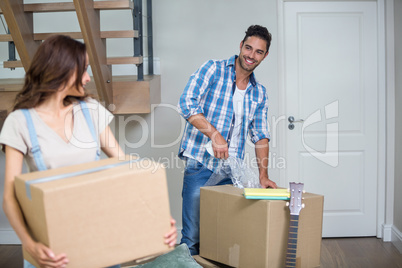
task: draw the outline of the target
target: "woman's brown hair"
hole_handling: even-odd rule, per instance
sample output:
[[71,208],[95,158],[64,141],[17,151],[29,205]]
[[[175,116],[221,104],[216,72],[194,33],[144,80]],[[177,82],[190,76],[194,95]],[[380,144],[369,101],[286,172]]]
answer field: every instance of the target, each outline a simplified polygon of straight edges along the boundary
[[[63,35],[56,35],[48,38],[40,45],[33,58],[30,66],[25,75],[25,81],[22,90],[17,94],[14,105],[13,110],[33,108],[40,104],[59,89],[65,86],[76,71],[76,79],[75,84],[78,89],[82,84],[82,77],[86,69],[86,49],[85,44]],[[87,95],[80,97],[67,97],[64,101],[65,105],[72,103],[76,99],[85,99]]]

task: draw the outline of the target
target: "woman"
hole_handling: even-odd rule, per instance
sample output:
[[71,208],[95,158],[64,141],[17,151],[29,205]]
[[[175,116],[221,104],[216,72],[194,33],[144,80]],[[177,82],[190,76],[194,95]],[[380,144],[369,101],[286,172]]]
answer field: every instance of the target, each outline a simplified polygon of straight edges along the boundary
[[[23,247],[37,262],[42,267],[66,267],[69,258],[64,254],[55,255],[52,250],[39,242],[33,240],[29,233],[16,197],[14,189],[14,177],[22,173],[24,159],[30,172],[38,170],[49,169],[93,161],[99,157],[99,146],[93,146],[94,138],[107,157],[116,157],[124,155],[108,125],[113,118],[112,114],[96,101],[88,97],[85,91],[86,84],[91,80],[87,71],[88,63],[88,57],[84,44],[66,36],[56,35],[43,42],[34,56],[30,67],[25,76],[25,82],[23,88],[16,97],[12,114],[7,117],[0,135],[0,142],[6,155],[3,209],[11,225],[20,239]],[[33,124],[40,150],[42,165],[32,153],[32,142],[27,124],[30,120]],[[171,219],[171,229],[165,236],[165,243],[170,246],[174,246],[177,236],[174,219]],[[91,123],[87,121],[84,105],[89,114]],[[34,267],[29,263],[24,260],[24,267]]]

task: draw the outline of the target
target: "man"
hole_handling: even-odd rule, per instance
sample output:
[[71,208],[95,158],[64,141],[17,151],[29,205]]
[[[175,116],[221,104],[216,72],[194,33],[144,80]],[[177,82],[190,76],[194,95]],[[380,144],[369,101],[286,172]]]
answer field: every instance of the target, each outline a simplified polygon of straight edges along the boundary
[[[216,162],[208,160],[212,157],[206,150],[206,144],[211,141],[215,158],[226,159],[230,156],[244,159],[246,138],[248,133],[255,144],[255,149],[259,171],[260,185],[265,188],[271,187],[276,188],[276,183],[269,179],[267,168],[268,167],[269,137],[267,116],[268,110],[268,101],[265,87],[256,81],[253,71],[267,56],[271,41],[271,35],[266,28],[258,25],[252,25],[248,29],[244,38],[240,44],[240,54],[227,60],[210,60],[200,67],[190,78],[179,101],[178,108],[179,112],[187,121],[179,152],[180,157],[187,160],[184,177],[182,194],[183,200],[183,211],[182,216],[183,226],[181,243],[186,243],[192,255],[199,255],[199,233],[200,189],[208,180],[213,172]],[[232,181],[228,178],[218,184],[228,184]]]

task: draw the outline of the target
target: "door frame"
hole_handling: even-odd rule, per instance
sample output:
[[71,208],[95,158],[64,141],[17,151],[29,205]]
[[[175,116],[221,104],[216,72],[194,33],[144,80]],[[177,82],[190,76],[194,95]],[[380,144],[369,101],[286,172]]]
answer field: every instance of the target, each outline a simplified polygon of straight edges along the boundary
[[[393,224],[394,194],[393,188],[394,184],[395,156],[395,105],[394,101],[395,97],[394,36],[394,27],[393,4],[394,0],[377,0],[377,9],[378,63],[378,141],[377,202],[377,237],[383,239],[383,241],[391,241]],[[284,29],[284,2],[312,2],[307,0],[277,0],[278,18],[278,71],[279,81],[278,86],[279,110],[279,114],[285,115],[286,111],[285,74]],[[278,150],[280,155],[286,156],[286,143],[283,139],[279,139],[278,144]],[[280,180],[280,184],[284,185],[286,181],[286,171],[282,168],[279,172]],[[286,123],[284,126],[278,129],[278,137],[285,137]]]

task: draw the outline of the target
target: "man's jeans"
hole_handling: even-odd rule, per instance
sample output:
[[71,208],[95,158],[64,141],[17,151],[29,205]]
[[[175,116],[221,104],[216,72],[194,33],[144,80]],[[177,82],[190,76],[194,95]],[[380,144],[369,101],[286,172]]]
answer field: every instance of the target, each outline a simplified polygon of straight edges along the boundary
[[[194,159],[188,158],[186,165],[184,176],[182,196],[183,200],[182,211],[182,222],[183,226],[181,243],[186,243],[190,251],[191,255],[199,255],[199,229],[200,207],[200,189],[209,179],[213,172],[205,167],[204,165]],[[218,183],[218,185],[231,184],[232,182],[230,178],[227,178]]]

